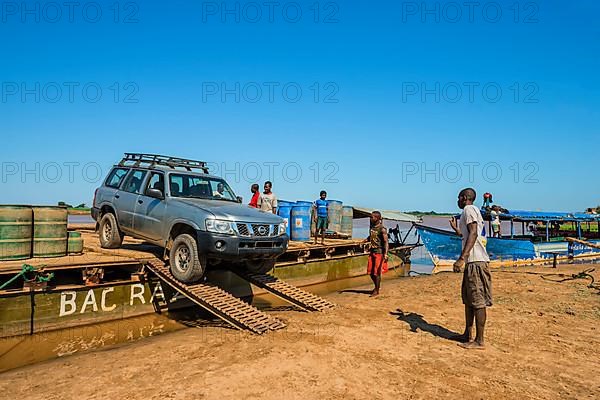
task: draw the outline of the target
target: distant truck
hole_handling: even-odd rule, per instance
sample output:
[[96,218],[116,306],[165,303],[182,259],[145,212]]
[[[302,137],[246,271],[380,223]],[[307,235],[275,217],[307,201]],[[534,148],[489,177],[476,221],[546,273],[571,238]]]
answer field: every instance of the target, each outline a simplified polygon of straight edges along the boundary
[[207,266],[222,263],[230,263],[254,273],[265,273],[273,268],[277,257],[286,251],[289,239],[286,233],[284,221],[281,217],[243,205],[224,179],[210,174],[204,162],[151,154],[126,153],[124,158],[113,167],[102,185],[96,190],[91,214],[96,221],[101,247],[110,249],[119,248],[126,235],[147,241],[164,248],[169,261],[172,274],[179,280],[186,283],[196,282],[204,276]]

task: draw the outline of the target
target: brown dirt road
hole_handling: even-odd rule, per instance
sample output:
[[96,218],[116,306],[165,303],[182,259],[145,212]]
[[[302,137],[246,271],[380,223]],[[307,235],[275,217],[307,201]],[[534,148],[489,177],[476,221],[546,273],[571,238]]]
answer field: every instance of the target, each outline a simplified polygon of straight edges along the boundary
[[460,298],[460,274],[448,274],[383,282],[383,294],[376,299],[352,291],[327,296],[340,307],[324,314],[281,311],[274,313],[289,324],[287,329],[260,337],[219,327],[192,328],[109,349],[59,359],[0,374],[0,394],[7,399],[43,398],[48,399],[83,398],[142,399],[383,399],[391,398],[542,399],[597,399],[600,393],[600,293],[579,280],[559,284],[542,280],[539,273],[578,272],[589,266],[560,266],[559,271],[545,267],[493,272],[495,304],[488,312],[487,350],[464,350],[446,336],[463,329],[463,310]]

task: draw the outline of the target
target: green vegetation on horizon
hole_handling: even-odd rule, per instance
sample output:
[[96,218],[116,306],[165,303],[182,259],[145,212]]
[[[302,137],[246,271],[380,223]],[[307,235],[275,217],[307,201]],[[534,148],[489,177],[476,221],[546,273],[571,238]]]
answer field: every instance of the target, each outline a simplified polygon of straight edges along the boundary
[[67,207],[68,212],[71,214],[85,214],[90,213],[91,210],[89,206],[88,208],[85,203],[82,203],[76,206],[74,206],[65,202],[61,201],[59,201],[57,206]]
[[[598,223],[594,222],[589,223],[589,226],[586,222],[582,222],[581,227],[582,233],[588,232],[588,225],[589,227],[589,231],[594,232],[598,232]],[[571,231],[575,232],[577,228],[576,229],[576,224],[575,224],[571,222],[567,223],[561,223],[560,225],[560,229],[562,230]]]
[[59,201],[58,204],[58,206],[66,207],[70,209],[88,209],[89,211],[89,207],[87,207],[85,203],[82,203],[76,206],[74,206],[70,204],[63,201]]

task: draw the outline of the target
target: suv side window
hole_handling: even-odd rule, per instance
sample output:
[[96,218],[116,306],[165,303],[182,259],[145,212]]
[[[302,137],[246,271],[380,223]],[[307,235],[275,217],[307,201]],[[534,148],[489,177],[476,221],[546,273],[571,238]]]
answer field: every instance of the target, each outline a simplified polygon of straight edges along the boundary
[[177,197],[181,196],[184,190],[184,183],[183,176],[179,175],[170,175],[170,192],[172,196]]
[[139,170],[134,170],[127,179],[123,189],[124,191],[137,194],[141,193],[142,184],[146,175],[147,171]]
[[125,168],[116,168],[111,171],[104,184],[108,187],[115,188],[119,188],[126,174],[128,173],[129,169]]
[[165,192],[164,187],[164,174],[162,173],[156,172],[152,172],[147,187],[146,185],[145,194],[147,194],[148,189],[157,189],[164,193]]

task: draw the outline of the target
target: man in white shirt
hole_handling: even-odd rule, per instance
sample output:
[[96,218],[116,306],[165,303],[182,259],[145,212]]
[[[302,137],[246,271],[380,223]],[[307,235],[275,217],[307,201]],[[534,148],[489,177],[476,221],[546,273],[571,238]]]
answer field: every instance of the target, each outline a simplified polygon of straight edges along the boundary
[[270,212],[277,215],[277,205],[278,207],[277,198],[272,191],[272,183],[268,180],[264,185],[264,192],[260,196],[257,204],[259,209],[263,211]]
[[[476,193],[473,188],[462,189],[458,196],[458,205],[463,211],[460,217],[458,227],[454,218],[450,220],[450,224],[457,234],[462,236],[462,251],[460,257],[454,264],[454,271],[459,272],[464,267],[462,286],[462,299],[465,306],[465,317],[466,321],[464,334],[459,337],[461,347],[468,349],[484,349],[484,330],[487,316],[486,307],[492,306],[492,294],[491,275],[489,269],[489,257],[485,248],[486,240],[482,233],[484,225],[480,210],[473,204],[476,198]],[[476,323],[476,338],[472,341],[471,334],[474,318]]]

